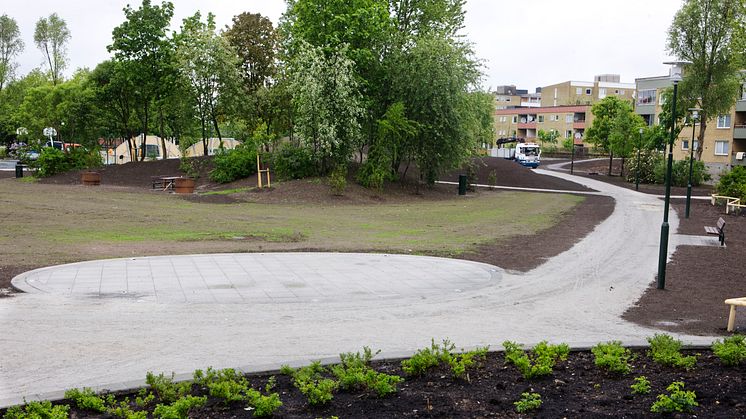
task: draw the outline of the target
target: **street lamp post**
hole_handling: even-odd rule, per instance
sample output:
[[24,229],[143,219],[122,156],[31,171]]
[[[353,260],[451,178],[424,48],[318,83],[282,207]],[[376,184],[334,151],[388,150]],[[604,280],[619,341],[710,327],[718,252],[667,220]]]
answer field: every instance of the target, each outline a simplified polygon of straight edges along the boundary
[[639,138],[637,150],[636,174],[636,176],[635,180],[636,186],[635,190],[639,192],[639,183],[640,167],[641,163],[640,158],[640,153],[642,141],[643,131],[643,127],[639,128]]
[[690,214],[691,192],[692,187],[693,165],[693,155],[694,145],[695,129],[696,123],[699,117],[699,111],[702,109],[696,108],[690,108],[692,124],[692,138],[691,142],[689,146],[690,151],[690,155],[689,174],[687,188],[687,196],[686,201],[685,216],[688,220]]
[[676,111],[676,107],[678,84],[681,80],[682,67],[688,62],[674,62],[664,63],[672,66],[670,72],[670,78],[673,83],[673,99],[671,105],[671,128],[665,182],[664,216],[661,228],[660,247],[659,252],[658,269],[657,288],[661,290],[665,289],[665,282],[667,255],[668,251],[669,227],[668,218],[670,202],[670,197],[671,175],[673,159],[673,145],[675,137]]

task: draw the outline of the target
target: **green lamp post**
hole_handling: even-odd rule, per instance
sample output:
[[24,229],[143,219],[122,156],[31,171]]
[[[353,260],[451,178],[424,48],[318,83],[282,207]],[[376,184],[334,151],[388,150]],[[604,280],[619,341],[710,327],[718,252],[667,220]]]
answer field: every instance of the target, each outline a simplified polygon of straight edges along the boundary
[[635,181],[636,185],[635,190],[639,192],[639,186],[640,164],[641,166],[640,158],[640,154],[644,129],[641,126],[639,129],[639,138],[637,150],[636,173]]
[[693,155],[694,147],[695,129],[697,121],[699,117],[700,108],[690,108],[689,111],[691,112],[692,132],[692,138],[691,142],[689,146],[690,151],[690,155],[689,174],[687,188],[687,194],[685,212],[685,218],[689,218],[690,213],[691,193],[692,186],[693,168]]

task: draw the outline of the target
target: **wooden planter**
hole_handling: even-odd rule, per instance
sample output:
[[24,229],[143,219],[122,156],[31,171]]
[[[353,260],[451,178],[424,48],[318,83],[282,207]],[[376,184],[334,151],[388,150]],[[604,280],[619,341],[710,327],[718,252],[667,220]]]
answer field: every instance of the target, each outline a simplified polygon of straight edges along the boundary
[[174,180],[174,189],[176,193],[183,194],[189,194],[194,193],[195,185],[195,180],[191,178],[178,178]]
[[95,186],[100,185],[101,181],[101,177],[100,173],[96,172],[83,172],[81,176],[81,180],[83,185],[90,186]]

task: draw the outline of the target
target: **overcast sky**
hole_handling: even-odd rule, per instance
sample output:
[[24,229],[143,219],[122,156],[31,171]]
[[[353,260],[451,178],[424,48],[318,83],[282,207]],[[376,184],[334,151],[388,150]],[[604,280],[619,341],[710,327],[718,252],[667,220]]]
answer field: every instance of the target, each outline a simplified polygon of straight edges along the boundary
[[[668,68],[661,63],[669,58],[665,48],[667,30],[675,13],[681,5],[680,0],[467,0],[465,34],[474,43],[477,56],[485,62],[483,88],[512,83],[531,92],[537,87],[568,80],[592,81],[594,75],[609,73],[621,75],[621,81],[632,83],[635,78],[666,74]],[[109,57],[106,46],[110,44],[112,29],[124,20],[123,8],[129,1],[122,0],[0,0],[0,14],[7,14],[18,21],[26,47],[19,59],[19,74],[24,74],[43,63],[43,57],[33,43],[34,23],[41,17],[56,12],[66,21],[71,32],[68,75],[77,67],[92,67]],[[285,0],[174,0],[175,12],[172,27],[177,30],[182,19],[198,10],[215,13],[219,27],[229,24],[233,16],[245,11],[264,15],[276,23],[285,9]],[[139,7],[139,0],[131,0],[133,7]]]

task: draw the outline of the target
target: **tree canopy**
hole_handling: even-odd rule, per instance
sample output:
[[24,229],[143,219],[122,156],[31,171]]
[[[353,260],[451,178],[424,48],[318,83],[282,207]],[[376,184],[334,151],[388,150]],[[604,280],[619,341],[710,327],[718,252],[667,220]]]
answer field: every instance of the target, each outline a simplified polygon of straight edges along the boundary
[[0,93],[7,82],[13,79],[17,65],[13,61],[14,57],[20,53],[24,49],[24,44],[20,36],[20,32],[17,24],[15,20],[4,13],[0,18]]
[[37,21],[34,34],[34,41],[36,45],[42,52],[45,57],[54,86],[62,80],[62,72],[67,66],[67,55],[66,47],[71,35],[67,26],[66,22],[55,13],[46,18],[41,18]]

